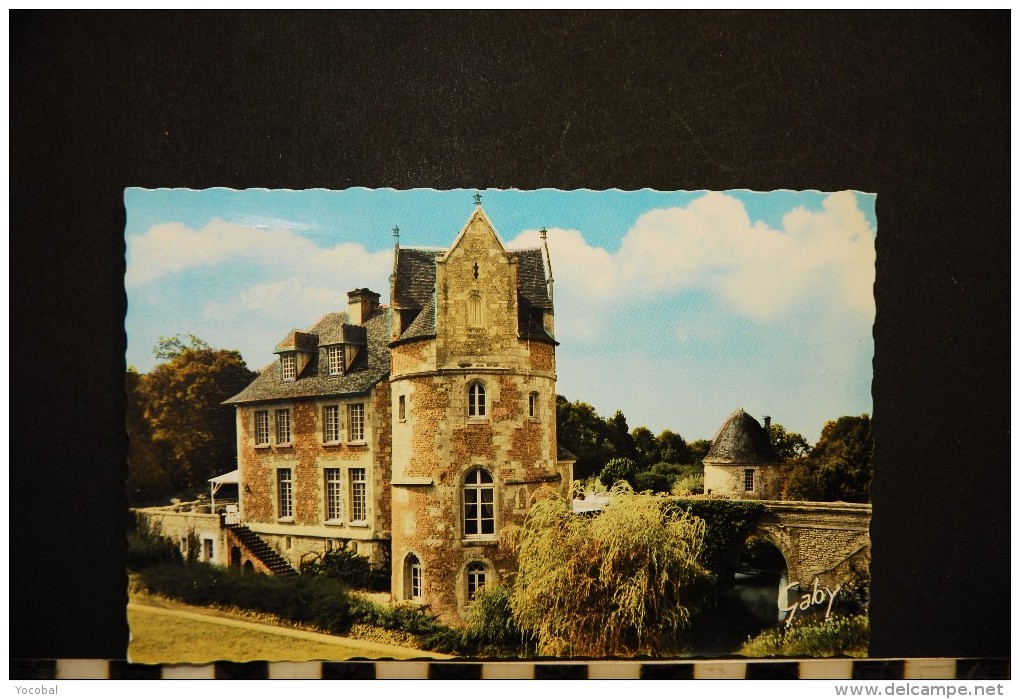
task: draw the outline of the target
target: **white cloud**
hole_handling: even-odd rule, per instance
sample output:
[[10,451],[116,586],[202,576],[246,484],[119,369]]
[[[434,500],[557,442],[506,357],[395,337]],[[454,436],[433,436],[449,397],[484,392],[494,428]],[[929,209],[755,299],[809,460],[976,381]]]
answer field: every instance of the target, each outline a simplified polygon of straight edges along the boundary
[[281,281],[254,285],[241,290],[238,295],[224,302],[209,303],[203,309],[203,315],[210,320],[228,320],[232,318],[247,316],[269,322],[276,329],[282,328],[272,321],[294,324],[301,317],[317,318],[330,311],[338,310],[346,306],[346,295],[334,288],[309,285],[300,279],[293,278]]
[[270,229],[224,221],[218,218],[212,220],[201,229],[195,230],[177,222],[155,225],[142,235],[128,237],[127,242],[127,267],[125,282],[128,287],[138,287],[158,280],[166,276],[197,267],[210,267],[232,259],[252,259],[275,264],[292,264],[314,252],[316,248],[314,244],[286,229]]
[[[591,316],[594,305],[618,299],[628,304],[687,289],[700,289],[722,297],[737,313],[758,320],[768,320],[807,305],[827,304],[834,312],[851,311],[873,317],[874,249],[873,234],[851,191],[828,195],[821,211],[793,210],[784,217],[782,230],[771,229],[762,222],[752,222],[743,203],[724,193],[708,193],[684,207],[652,210],[642,215],[624,237],[616,254],[588,244],[578,231],[550,230],[549,239],[554,275],[579,301],[575,310]],[[537,232],[527,230],[511,243],[511,247],[538,244]]]

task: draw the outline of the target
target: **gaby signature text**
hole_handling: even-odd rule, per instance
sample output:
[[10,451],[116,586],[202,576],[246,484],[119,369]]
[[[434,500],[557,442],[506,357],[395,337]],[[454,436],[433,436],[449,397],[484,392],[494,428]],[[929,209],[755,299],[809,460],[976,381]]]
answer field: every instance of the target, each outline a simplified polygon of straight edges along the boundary
[[837,584],[834,589],[819,586],[819,582],[816,575],[811,591],[803,593],[798,600],[788,604],[790,590],[800,587],[799,581],[793,582],[779,589],[778,604],[780,611],[789,612],[785,622],[787,627],[791,625],[798,610],[806,611],[811,607],[827,603],[825,614],[826,620],[830,616],[833,603],[837,594],[841,589],[841,584]]

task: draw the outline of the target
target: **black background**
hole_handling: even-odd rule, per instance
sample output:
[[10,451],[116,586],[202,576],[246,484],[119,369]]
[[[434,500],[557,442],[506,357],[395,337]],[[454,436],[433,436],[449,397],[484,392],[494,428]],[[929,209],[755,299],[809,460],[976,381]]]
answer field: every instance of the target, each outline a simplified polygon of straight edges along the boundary
[[11,264],[10,377],[10,656],[122,658],[126,649],[124,546],[124,236],[124,187],[452,187],[862,190],[879,194],[874,381],[875,480],[874,485],[872,647],[873,656],[1009,656],[1009,146],[1009,13],[593,13],[117,14],[10,13]]

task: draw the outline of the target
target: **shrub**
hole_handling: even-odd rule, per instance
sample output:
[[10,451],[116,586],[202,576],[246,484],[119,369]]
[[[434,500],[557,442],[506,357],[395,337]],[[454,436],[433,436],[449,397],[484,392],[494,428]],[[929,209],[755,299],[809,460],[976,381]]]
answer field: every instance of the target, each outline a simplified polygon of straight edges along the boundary
[[224,568],[204,563],[193,563],[186,566],[158,566],[139,571],[140,582],[147,590],[191,604],[207,606],[212,605],[234,606],[244,609],[268,613],[295,622],[311,624],[331,633],[344,633],[366,613],[362,605],[355,605],[346,587],[337,581],[321,576],[301,576],[289,578],[243,573],[236,569]]
[[698,495],[704,493],[704,477],[701,473],[697,474],[680,476],[674,482],[671,489],[672,494],[680,496],[685,496]]
[[226,606],[271,614],[286,620],[311,625],[332,634],[347,634],[353,625],[360,624],[413,635],[421,647],[444,652],[439,646],[434,648],[421,639],[436,638],[450,638],[461,631],[447,628],[438,623],[435,617],[416,605],[401,604],[391,607],[376,604],[350,594],[346,585],[325,575],[305,575],[287,578],[248,573],[204,563],[195,563],[190,565],[158,566],[141,571],[138,576],[141,586],[147,590],[191,604],[207,606]]
[[147,530],[128,532],[127,565],[129,570],[136,571],[162,564],[183,564],[181,553],[176,543],[169,538],[157,535]]
[[666,511],[684,511],[705,521],[704,545],[701,550],[701,563],[716,574],[723,572],[736,555],[740,547],[764,515],[765,507],[761,502],[700,498],[679,498],[665,501],[663,505]]
[[476,596],[471,606],[468,625],[466,631],[466,639],[474,651],[473,655],[488,656],[513,656],[526,657],[537,653],[537,640],[534,634],[521,629],[513,615],[510,598],[510,589],[504,585],[497,584],[484,587]]
[[822,620],[812,620],[801,623],[796,622],[788,628],[770,629],[747,641],[740,649],[740,654],[759,657],[792,656],[825,657],[840,656],[867,657],[870,634],[868,617],[864,614],[850,617],[835,616]]
[[389,591],[390,575],[384,566],[373,566],[368,559],[345,548],[332,550],[316,558],[300,562],[301,575],[322,576],[335,580],[353,588],[380,591]]
[[462,630],[436,625],[435,630],[421,640],[421,647],[434,651],[472,657],[531,657],[537,653],[537,643],[534,635],[522,630],[517,624],[512,612],[509,587],[497,584],[484,587],[476,596],[472,603],[467,626]]
[[600,473],[600,480],[606,488],[612,488],[617,482],[624,481],[633,487],[637,464],[632,459],[624,457],[617,457],[609,461]]
[[634,479],[634,489],[638,492],[644,492],[648,491],[652,492],[661,493],[669,492],[670,488],[670,478],[666,475],[652,471],[637,473]]

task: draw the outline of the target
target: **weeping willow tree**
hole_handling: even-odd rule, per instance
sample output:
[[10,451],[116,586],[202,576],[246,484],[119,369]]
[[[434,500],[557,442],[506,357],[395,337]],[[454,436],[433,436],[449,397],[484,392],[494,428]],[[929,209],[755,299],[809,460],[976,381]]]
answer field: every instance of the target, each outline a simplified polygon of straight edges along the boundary
[[686,630],[711,584],[711,576],[698,561],[704,537],[704,521],[685,512],[663,513],[660,500],[648,495],[637,495],[618,485],[607,508],[592,518],[572,514],[567,503],[557,499],[540,500],[531,510],[523,526],[508,532],[507,540],[518,552],[518,571],[511,585],[510,606],[517,625],[537,637],[540,654],[585,656],[662,655],[683,647]]

